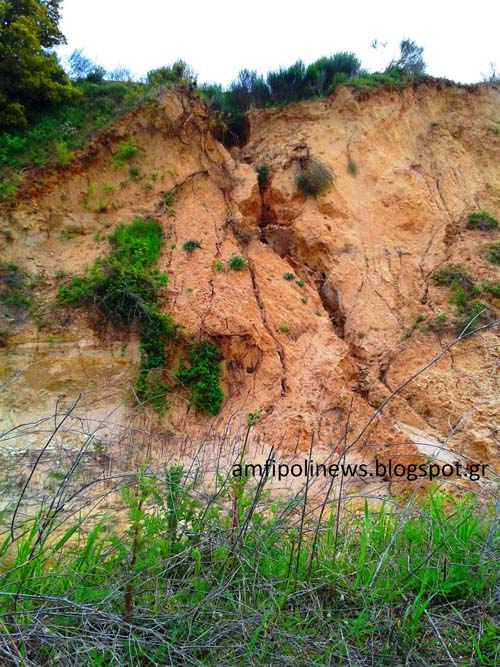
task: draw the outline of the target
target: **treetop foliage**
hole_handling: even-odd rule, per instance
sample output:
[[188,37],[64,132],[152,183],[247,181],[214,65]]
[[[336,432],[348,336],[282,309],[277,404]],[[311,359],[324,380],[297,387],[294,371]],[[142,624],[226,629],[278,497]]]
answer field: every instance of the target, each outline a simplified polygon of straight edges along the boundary
[[46,50],[66,41],[58,27],[61,0],[0,0],[0,128],[17,127],[26,125],[31,114],[45,107],[66,101],[78,94],[59,64],[55,55]]

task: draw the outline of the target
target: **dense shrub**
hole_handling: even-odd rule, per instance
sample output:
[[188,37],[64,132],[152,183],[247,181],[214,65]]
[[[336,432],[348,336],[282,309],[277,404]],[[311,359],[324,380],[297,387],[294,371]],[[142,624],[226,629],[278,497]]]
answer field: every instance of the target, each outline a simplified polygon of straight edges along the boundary
[[72,151],[82,145],[89,136],[119,114],[131,109],[141,101],[147,99],[147,91],[141,84],[108,82],[98,85],[83,81],[75,84],[82,94],[78,102],[65,104],[39,114],[33,120],[32,124],[26,129],[0,133],[0,199],[8,199],[15,194],[19,181],[18,172],[26,166],[42,166],[46,164],[63,164],[71,158]]
[[310,158],[298,165],[295,177],[296,187],[304,194],[310,196],[316,196],[322,193],[333,183],[334,175],[330,167],[315,159]]
[[183,243],[182,248],[185,251],[189,254],[190,254],[196,249],[201,248],[201,243],[197,240],[193,239],[189,239]]
[[236,271],[240,271],[244,269],[247,263],[245,259],[239,255],[233,254],[227,261],[229,268]]
[[220,367],[221,356],[216,346],[206,340],[199,343],[192,343],[188,349],[188,365],[182,360],[176,375],[177,380],[188,388],[191,396],[190,401],[198,410],[204,411],[213,416],[220,411],[224,396],[220,383],[221,365]]

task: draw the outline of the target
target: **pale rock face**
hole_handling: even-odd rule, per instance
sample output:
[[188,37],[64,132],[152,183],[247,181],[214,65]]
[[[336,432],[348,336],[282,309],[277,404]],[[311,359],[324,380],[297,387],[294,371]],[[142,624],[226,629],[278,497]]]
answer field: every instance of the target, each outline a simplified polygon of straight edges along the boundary
[[[37,289],[46,325],[38,330],[31,321],[18,326],[0,351],[1,376],[7,380],[0,395],[1,429],[52,414],[57,400],[69,403],[83,391],[86,418],[98,420],[111,413],[105,424],[108,437],[124,425],[143,421],[145,412],[137,413],[131,392],[139,359],[135,333],[98,332],[85,312],[64,321],[48,307],[56,292],[55,272],[76,273],[107,249],[107,235],[119,223],[142,217],[159,219],[166,235],[158,267],[170,275],[163,306],[186,331],[215,341],[223,355],[223,383],[227,401],[211,428],[218,433],[232,416],[262,411],[254,430],[264,443],[278,445],[285,451],[306,451],[313,431],[318,453],[340,443],[347,429],[352,455],[358,460],[399,456],[399,460],[425,460],[416,443],[441,442],[453,431],[445,447],[495,467],[499,444],[498,327],[464,341],[403,389],[357,439],[375,410],[391,392],[435,356],[453,337],[451,330],[426,335],[417,329],[402,343],[402,332],[411,328],[419,312],[429,321],[441,311],[454,318],[447,288],[433,286],[432,271],[446,260],[462,264],[475,281],[499,282],[498,268],[486,261],[483,248],[499,236],[465,229],[466,213],[482,207],[500,217],[500,139],[487,129],[500,114],[500,93],[493,87],[465,88],[421,85],[394,91],[381,90],[362,96],[343,87],[336,96],[279,109],[251,110],[249,143],[231,155],[210,136],[205,107],[196,99],[167,92],[157,103],[117,120],[108,131],[95,138],[65,170],[28,179],[15,209],[4,213],[2,255],[32,273],[43,273],[47,283]],[[305,152],[331,166],[336,176],[331,188],[315,199],[299,194],[293,180],[297,161]],[[187,406],[186,396],[172,395],[169,409],[159,422],[149,416],[157,432],[196,434],[209,422]],[[112,164],[111,154],[117,142],[131,136],[140,150],[138,179]],[[225,262],[235,252],[247,259],[245,271],[230,271]],[[254,166],[265,163],[270,167],[269,181],[259,189]],[[202,246],[190,255],[181,249],[185,239],[198,239]],[[162,193],[176,187],[173,206],[162,205]],[[171,367],[165,373],[174,371],[181,350],[170,350]],[[346,169],[349,158],[357,165],[355,176]],[[223,271],[213,270],[216,259],[223,261]],[[287,271],[295,275],[293,282],[282,278]]]

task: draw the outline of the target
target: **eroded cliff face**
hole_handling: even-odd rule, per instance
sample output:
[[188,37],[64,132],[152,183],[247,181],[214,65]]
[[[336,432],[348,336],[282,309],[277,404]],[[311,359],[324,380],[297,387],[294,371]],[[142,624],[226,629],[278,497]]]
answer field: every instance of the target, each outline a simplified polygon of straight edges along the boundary
[[[26,177],[23,195],[3,219],[2,256],[31,273],[45,276],[36,289],[38,327],[32,318],[13,326],[0,355],[4,383],[1,395],[2,431],[49,416],[84,392],[77,409],[87,424],[97,424],[100,441],[111,442],[123,428],[148,425],[161,438],[195,435],[204,429],[216,434],[260,411],[254,430],[264,448],[273,444],[286,452],[306,452],[314,431],[316,460],[348,442],[348,460],[372,462],[374,457],[419,461],[444,446],[437,457],[446,460],[454,451],[495,467],[499,448],[498,326],[464,340],[406,386],[374,417],[375,411],[392,392],[454,340],[453,326],[443,326],[438,333],[424,327],[443,312],[451,323],[454,311],[447,288],[433,285],[432,272],[447,261],[459,264],[478,282],[499,283],[499,268],[487,261],[486,249],[500,234],[467,229],[466,214],[484,208],[500,216],[500,137],[488,129],[500,119],[500,91],[493,86],[461,87],[423,84],[394,91],[380,89],[368,95],[342,88],[335,96],[278,109],[258,110],[249,113],[249,142],[230,154],[211,137],[205,106],[187,93],[166,92],[158,101],[122,118],[92,142],[63,170]],[[158,267],[170,275],[163,306],[189,333],[215,341],[223,355],[224,408],[214,421],[190,408],[184,395],[172,392],[167,413],[159,420],[149,409],[138,411],[132,391],[139,358],[134,332],[114,333],[97,329],[88,313],[67,315],[51,308],[59,275],[77,273],[108,249],[107,236],[117,224],[137,217],[159,219],[166,237]],[[336,176],[332,187],[315,199],[297,192],[294,176],[299,160],[308,154],[331,166]],[[111,161],[120,141],[130,138],[140,153],[122,167]],[[38,437],[13,430],[12,447],[33,447]],[[245,257],[248,268],[238,273],[227,268],[226,261],[234,252]],[[270,178],[259,187],[255,168],[267,164]],[[187,254],[181,246],[188,239],[200,240],[201,247]],[[176,368],[179,351],[172,348],[166,376]],[[498,316],[499,299],[491,298],[490,311]],[[174,197],[165,203],[164,193],[174,189]],[[216,270],[215,259],[223,261],[224,270]],[[284,280],[284,273],[293,273],[296,280]]]

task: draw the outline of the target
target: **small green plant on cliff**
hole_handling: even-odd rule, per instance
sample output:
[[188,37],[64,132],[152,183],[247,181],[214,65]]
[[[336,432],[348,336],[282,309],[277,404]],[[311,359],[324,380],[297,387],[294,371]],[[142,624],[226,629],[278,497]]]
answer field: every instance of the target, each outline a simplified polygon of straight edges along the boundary
[[[433,272],[433,281],[435,285],[446,286],[450,289],[450,296],[449,301],[456,306],[456,315],[459,316],[455,323],[455,330],[457,335],[461,335],[464,330],[471,332],[483,324],[489,321],[487,308],[483,303],[475,300],[476,295],[481,294],[482,290],[462,268],[458,264],[448,263]],[[486,292],[492,292],[483,286]]]
[[245,259],[241,256],[233,253],[227,261],[229,268],[235,271],[240,271],[246,268],[247,263]]
[[400,341],[404,341],[411,337],[414,332],[418,327],[419,324],[425,321],[426,317],[424,313],[418,313],[415,317],[413,322],[409,329],[405,330],[401,336]]
[[435,285],[445,286],[449,286],[454,283],[463,284],[473,284],[470,278],[460,265],[453,263],[447,263],[435,270],[432,277]]
[[494,217],[486,210],[481,210],[469,213],[467,217],[467,227],[484,231],[490,231],[498,227],[498,220]]
[[135,323],[138,329],[140,341],[140,367],[136,387],[137,396],[142,401],[150,400],[155,410],[160,410],[163,403],[164,388],[159,386],[159,370],[165,366],[164,341],[175,336],[176,328],[170,316],[159,311],[159,289],[166,285],[167,275],[152,268],[157,260],[162,242],[161,224],[154,220],[138,220],[126,225],[119,225],[109,238],[111,249],[109,254],[96,260],[93,266],[82,276],[72,276],[69,281],[59,287],[57,299],[60,305],[91,306],[96,308],[104,321],[109,321],[116,326]]
[[185,251],[189,254],[191,254],[195,249],[200,248],[201,248],[201,243],[197,240],[193,239],[189,239],[183,243],[182,248]]
[[500,242],[497,242],[490,245],[488,249],[488,258],[491,263],[496,265],[500,265]]
[[293,281],[295,277],[293,273],[291,272],[285,272],[283,275],[284,280],[289,281]]
[[318,160],[313,158],[308,158],[300,163],[295,174],[295,182],[299,191],[308,196],[316,196],[326,191],[333,182],[334,178],[334,174],[330,167],[324,164]]
[[482,286],[483,290],[496,298],[500,298],[500,283],[492,284],[488,282],[484,282]]
[[138,148],[130,138],[126,140],[119,143],[116,152],[112,155],[112,160],[115,166],[121,167],[125,166],[126,162],[136,156],[138,152]]
[[182,360],[175,378],[190,391],[190,403],[200,411],[204,411],[213,416],[220,411],[224,396],[220,383],[221,367],[220,362],[222,358],[216,346],[208,341],[202,341],[198,343],[191,343],[188,347],[188,365]]

